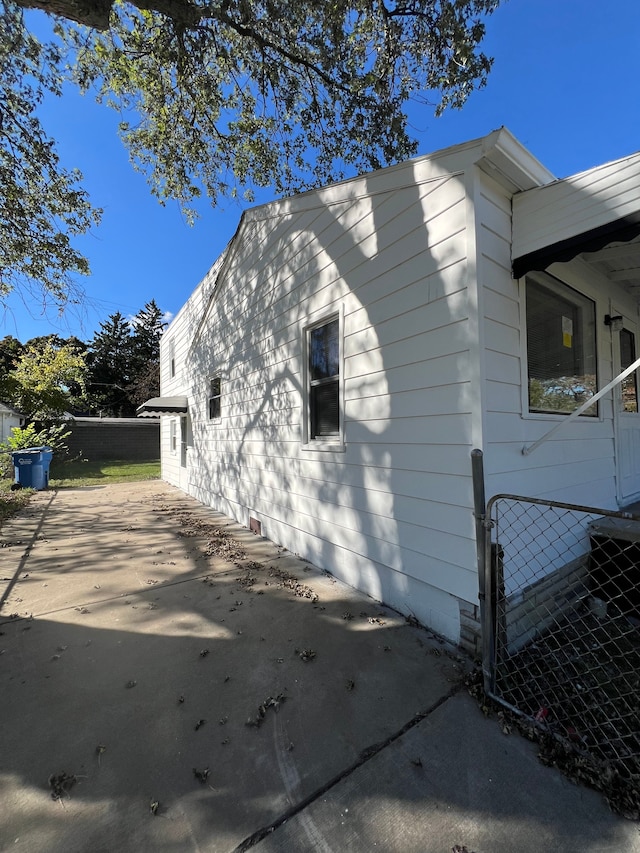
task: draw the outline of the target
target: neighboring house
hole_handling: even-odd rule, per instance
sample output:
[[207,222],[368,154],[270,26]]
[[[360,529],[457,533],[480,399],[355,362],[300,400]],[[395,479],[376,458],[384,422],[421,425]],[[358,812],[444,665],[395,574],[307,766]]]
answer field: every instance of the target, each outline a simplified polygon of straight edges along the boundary
[[[638,351],[640,272],[640,154],[558,181],[504,128],[483,138],[331,186],[246,211],[232,241],[161,339],[161,397],[145,407],[163,415],[161,429],[163,478],[349,583],[459,642],[477,614],[478,584],[470,453],[476,447],[484,452],[487,497],[502,491],[615,508],[640,498],[640,420],[635,373],[573,421],[568,414],[635,360]],[[521,451],[561,422],[563,426],[527,456]]]
[[25,418],[16,410],[7,404],[0,402],[0,442],[4,442],[11,434],[12,429],[22,427],[25,422]]

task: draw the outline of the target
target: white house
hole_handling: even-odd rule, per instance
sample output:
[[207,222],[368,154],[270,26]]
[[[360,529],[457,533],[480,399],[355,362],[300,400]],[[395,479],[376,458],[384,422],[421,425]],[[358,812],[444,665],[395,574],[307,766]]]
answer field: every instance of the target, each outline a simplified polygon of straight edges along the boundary
[[12,407],[0,401],[0,441],[3,442],[10,436],[13,428],[18,428],[24,425],[24,417],[16,410]]
[[[576,418],[569,415],[637,358],[640,323],[637,295],[640,290],[640,153],[558,181],[504,128],[485,137],[364,176],[252,209],[243,215],[234,238],[167,329],[161,343],[161,397],[141,408],[161,413],[162,478],[362,590],[460,643],[477,614],[478,584],[470,452],[475,447],[484,452],[487,495],[505,492],[618,508],[640,497],[640,418],[634,372]],[[559,424],[563,425],[529,453],[522,453]]]

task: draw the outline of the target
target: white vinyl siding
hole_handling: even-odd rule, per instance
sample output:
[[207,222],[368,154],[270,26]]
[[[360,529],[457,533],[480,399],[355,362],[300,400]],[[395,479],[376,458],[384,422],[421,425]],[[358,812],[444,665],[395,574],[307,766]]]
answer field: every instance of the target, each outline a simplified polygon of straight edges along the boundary
[[[528,457],[521,452],[564,416],[528,412],[524,282],[512,279],[512,203],[516,190],[548,177],[509,136],[499,132],[483,140],[246,212],[230,246],[172,323],[168,332],[175,341],[176,377],[163,366],[162,395],[187,395],[193,448],[188,457],[188,493],[246,525],[252,516],[261,522],[263,534],[369,594],[413,615],[452,639],[459,639],[459,601],[477,603],[478,588],[470,452],[476,446],[484,451],[487,496],[504,492],[615,507],[613,406],[610,397],[601,400],[597,417],[578,418]],[[326,452],[305,436],[307,383],[306,329],[333,316],[340,316],[341,452]],[[612,379],[613,366],[610,331],[601,322],[613,304],[635,317],[632,297],[578,260],[552,266],[548,272],[595,304],[598,380],[601,385]],[[212,429],[205,390],[219,365],[224,365],[224,419]],[[168,426],[163,418],[163,477],[180,486],[178,464],[167,454]]]
[[[511,226],[509,195],[488,177],[482,177],[482,203],[476,207],[480,234],[478,242],[482,249],[479,265],[479,279],[483,288],[484,334],[485,348],[483,389],[485,470],[487,495],[508,493],[616,508],[614,469],[614,439],[611,398],[600,400],[598,417],[581,418],[561,429],[531,455],[524,456],[521,450],[548,431],[563,415],[529,413],[526,364],[526,331],[524,282],[512,279],[508,252]],[[553,264],[548,273],[594,302],[595,307],[598,383],[600,387],[613,378],[610,334],[603,322],[604,315],[609,312],[611,299],[619,296],[626,307],[631,298],[576,259],[567,264]]]
[[[222,262],[222,258],[216,262],[205,278],[194,291],[188,301],[180,310],[160,340],[160,396],[187,396],[190,413],[193,407],[193,398],[195,394],[202,395],[202,384],[194,388],[192,378],[185,369],[189,348],[196,328],[212,292]],[[185,485],[185,472],[180,465],[180,454],[170,454],[170,417],[162,415],[160,432],[161,454],[161,471],[163,479],[172,484],[181,487]],[[171,376],[171,359],[168,354],[171,349],[174,357],[175,375]],[[192,436],[190,427],[187,433],[190,442]],[[207,371],[212,367],[208,364]]]
[[11,409],[4,406],[0,402],[0,441],[5,441],[12,433],[12,428],[18,428],[21,426],[22,420],[21,416]]
[[[192,495],[246,524],[250,515],[261,519],[264,534],[375,596],[415,614],[450,637],[457,636],[457,604],[452,595],[473,601],[477,592],[470,470],[471,420],[466,254],[466,199],[464,179],[454,173],[415,183],[411,179],[434,164],[417,163],[395,168],[395,183],[384,173],[352,182],[350,192],[325,190],[248,213],[223,270],[216,294],[197,333],[185,325],[179,335],[190,339],[185,364],[190,389],[208,381],[212,364],[226,364],[224,428],[208,430],[203,398],[194,394],[192,413],[195,450],[189,489]],[[344,453],[329,456],[304,444],[304,348],[300,330],[308,325],[307,318],[338,316],[342,312]],[[185,313],[195,316],[188,302]]]

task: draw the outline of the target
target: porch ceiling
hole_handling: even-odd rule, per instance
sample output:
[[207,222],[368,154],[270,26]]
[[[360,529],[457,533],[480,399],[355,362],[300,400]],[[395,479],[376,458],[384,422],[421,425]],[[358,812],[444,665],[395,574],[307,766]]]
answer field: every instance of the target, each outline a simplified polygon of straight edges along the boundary
[[610,280],[616,282],[621,285],[636,298],[640,298],[640,235],[627,242],[614,242],[599,251],[583,252],[581,257],[599,272]]

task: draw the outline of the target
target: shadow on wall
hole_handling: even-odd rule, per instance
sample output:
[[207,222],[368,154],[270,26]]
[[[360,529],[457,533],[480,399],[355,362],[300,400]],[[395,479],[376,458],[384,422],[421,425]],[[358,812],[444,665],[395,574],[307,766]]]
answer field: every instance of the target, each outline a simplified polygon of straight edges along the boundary
[[[332,204],[329,190],[281,205],[283,213],[272,219],[272,208],[258,208],[241,226],[202,324],[202,315],[187,319],[187,328],[199,330],[190,348],[185,373],[189,377],[194,451],[190,455],[189,493],[247,525],[251,515],[262,521],[262,533],[369,594],[412,614],[449,637],[459,636],[458,594],[474,600],[477,589],[470,472],[471,420],[466,245],[459,235],[465,224],[465,188],[460,176],[448,175],[380,192],[374,176],[353,184],[353,198]],[[344,452],[303,449],[305,324],[343,310]],[[211,376],[223,378],[222,416],[218,424],[208,420],[207,388]]]

